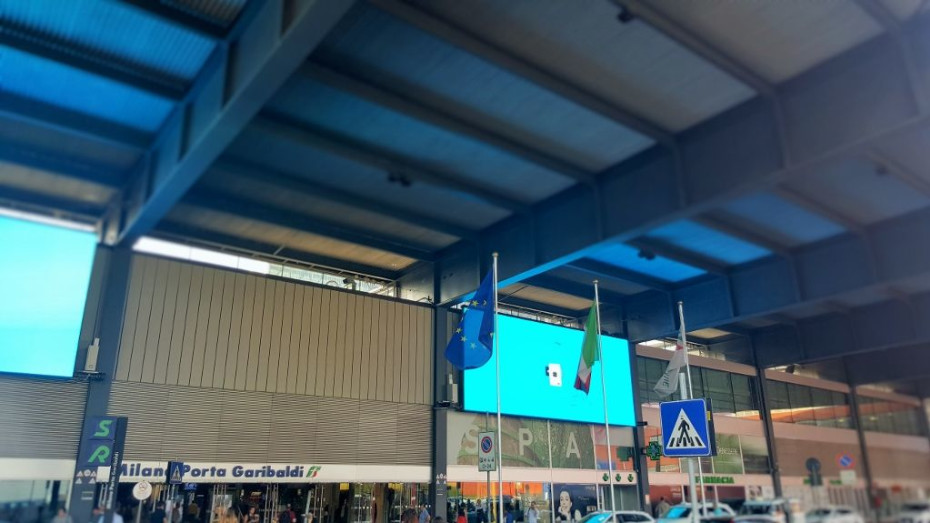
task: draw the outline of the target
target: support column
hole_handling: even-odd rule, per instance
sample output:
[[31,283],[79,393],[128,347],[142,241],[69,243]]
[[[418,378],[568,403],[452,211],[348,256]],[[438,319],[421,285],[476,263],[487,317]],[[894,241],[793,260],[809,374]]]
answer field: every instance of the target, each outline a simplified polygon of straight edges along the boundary
[[780,468],[778,462],[774,428],[769,404],[768,381],[765,376],[765,368],[758,364],[759,359],[755,357],[757,374],[755,382],[758,393],[758,403],[760,415],[763,425],[767,449],[769,469],[772,479],[776,497],[783,497],[783,491]]
[[[849,383],[850,389],[850,402],[851,418],[859,440],[862,469],[864,473],[866,482],[869,505],[871,512],[872,520],[878,522],[879,518],[875,501],[875,488],[872,476],[867,444],[861,422],[860,417],[859,403],[855,385]],[[848,364],[844,358],[843,363],[848,378]]]
[[[98,280],[92,276],[92,281],[102,281],[101,302],[95,318],[85,317],[85,321],[94,321],[92,337],[100,339],[97,363],[97,372],[89,377],[82,429],[82,434],[89,433],[91,420],[97,417],[106,416],[113,378],[115,372],[126,299],[129,284],[132,253],[128,247],[99,247],[94,263],[94,271],[101,271],[102,277]],[[86,484],[82,486],[76,485],[72,488],[69,503],[70,512],[73,519],[80,522],[90,521],[95,500],[94,495],[95,486]],[[79,457],[88,452],[89,441],[81,440],[76,458],[79,466]],[[75,473],[79,470],[76,466]]]
[[634,454],[633,458],[634,468],[637,474],[637,487],[640,506],[648,513],[652,513],[652,501],[649,495],[648,470],[648,460],[644,453],[646,445],[641,396],[638,385],[638,369],[635,343],[629,343],[629,358],[631,370],[631,377],[633,401],[636,425],[633,430]]
[[434,403],[432,433],[432,480],[430,484],[429,497],[432,516],[442,516],[445,521],[449,521],[447,510],[447,441],[448,415],[452,398],[448,397],[448,364],[444,355],[444,351],[448,337],[449,310],[435,306],[433,315],[434,321],[433,352],[433,381]]

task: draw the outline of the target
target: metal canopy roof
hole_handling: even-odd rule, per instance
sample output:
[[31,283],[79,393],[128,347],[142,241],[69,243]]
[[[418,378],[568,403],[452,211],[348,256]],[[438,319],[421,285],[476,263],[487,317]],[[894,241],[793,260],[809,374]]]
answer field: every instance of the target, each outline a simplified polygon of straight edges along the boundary
[[[601,0],[580,6],[559,1],[338,0],[310,3],[244,0],[74,0],[0,3],[0,204],[99,224],[104,243],[125,245],[146,234],[221,245],[398,279],[405,292],[446,304],[473,290],[493,251],[500,251],[505,303],[570,316],[584,315],[594,277],[601,281],[609,328],[636,341],[665,336],[676,330],[674,302],[684,300],[689,323],[711,348],[767,365],[841,361],[857,383],[906,381],[930,374],[929,333],[919,319],[930,311],[930,196],[929,147],[930,14],[915,1],[684,3],[671,0]],[[898,355],[917,359],[878,377],[862,370]]]

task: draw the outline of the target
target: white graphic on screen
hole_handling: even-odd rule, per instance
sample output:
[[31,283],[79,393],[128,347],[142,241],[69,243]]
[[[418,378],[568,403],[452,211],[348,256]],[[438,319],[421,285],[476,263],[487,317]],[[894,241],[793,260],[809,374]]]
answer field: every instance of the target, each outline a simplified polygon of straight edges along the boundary
[[679,449],[683,450],[690,449],[705,449],[706,445],[697,433],[691,421],[688,417],[683,408],[679,414],[669,439],[665,446],[667,449]]
[[550,386],[557,387],[562,387],[562,371],[561,364],[557,363],[549,363],[546,367],[546,374],[548,377]]

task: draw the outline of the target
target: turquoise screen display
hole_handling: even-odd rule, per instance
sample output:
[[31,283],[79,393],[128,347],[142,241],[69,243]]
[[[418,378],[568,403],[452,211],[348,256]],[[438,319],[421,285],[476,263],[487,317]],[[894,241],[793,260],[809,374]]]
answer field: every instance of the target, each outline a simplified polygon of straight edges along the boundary
[[[609,420],[611,425],[635,426],[635,421],[628,344],[626,340],[602,335],[601,342],[606,367],[600,361],[594,364],[589,394],[574,388],[584,335],[583,331],[501,315],[497,315],[501,363],[501,410],[503,414],[591,423],[604,423],[602,377],[606,368]],[[495,360],[493,356],[482,368],[464,371],[464,409],[470,411],[496,413]]]
[[97,238],[93,233],[74,230],[0,216],[0,298],[0,372],[66,377],[72,377]]

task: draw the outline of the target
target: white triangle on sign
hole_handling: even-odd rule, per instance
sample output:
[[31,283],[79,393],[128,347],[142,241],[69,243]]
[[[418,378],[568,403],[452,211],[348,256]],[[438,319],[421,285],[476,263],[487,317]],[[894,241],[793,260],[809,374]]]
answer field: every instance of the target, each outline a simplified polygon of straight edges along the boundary
[[79,478],[75,480],[75,484],[82,484],[82,480]]
[[92,471],[90,474],[90,477],[96,478],[97,477],[97,473],[96,471]]
[[88,481],[88,484],[95,484],[96,482],[96,480],[92,478]]
[[688,450],[695,449],[707,449],[706,445],[695,429],[693,424],[686,414],[684,409],[682,409],[675,423],[669,439],[665,444],[665,448],[672,449]]

